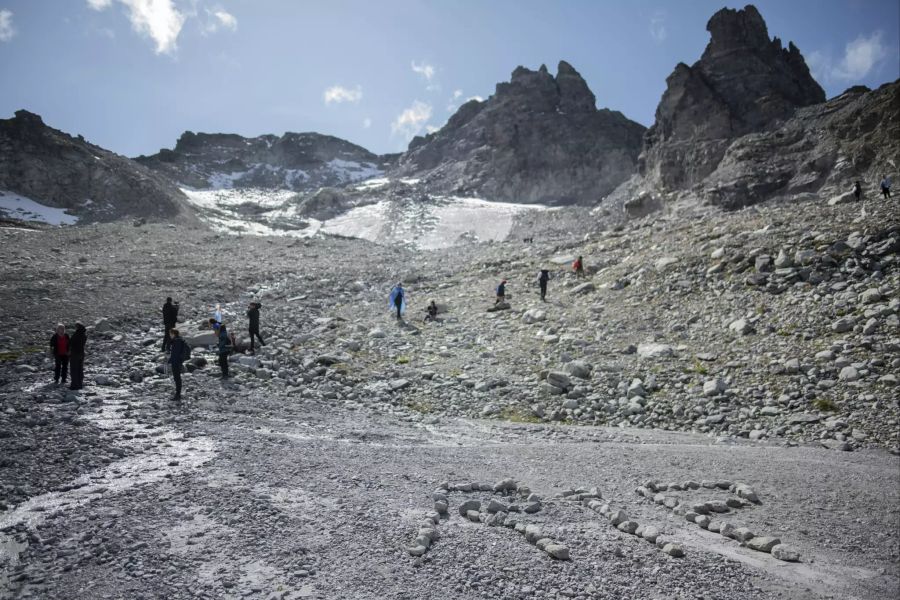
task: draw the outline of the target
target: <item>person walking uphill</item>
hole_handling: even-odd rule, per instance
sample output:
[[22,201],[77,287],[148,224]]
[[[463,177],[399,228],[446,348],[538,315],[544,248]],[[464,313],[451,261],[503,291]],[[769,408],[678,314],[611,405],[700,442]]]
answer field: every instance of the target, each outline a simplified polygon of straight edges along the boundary
[[883,198],[887,199],[891,199],[891,181],[890,176],[884,175],[880,183],[881,190],[883,195]]
[[168,350],[172,341],[170,334],[170,330],[176,326],[179,308],[179,304],[173,302],[171,297],[167,297],[165,303],[162,308],[163,321],[164,325],[164,337],[162,347],[163,352]]
[[170,350],[171,350],[168,361],[171,366],[172,373],[175,385],[175,394],[172,400],[177,402],[181,402],[182,380],[182,367],[184,362],[190,358],[190,347],[184,339],[180,337],[180,332],[173,328],[169,333],[171,337]]
[[71,379],[70,390],[79,390],[83,388],[85,351],[87,337],[85,325],[76,321],[74,334],[71,336],[69,346],[69,364]]
[[229,375],[228,357],[232,348],[231,340],[228,333],[225,325],[219,322],[214,319],[210,319],[210,324],[216,332],[218,337],[217,347],[218,353],[218,364],[220,368],[222,378],[227,379]]
[[65,326],[62,324],[58,324],[54,333],[50,340],[50,350],[51,354],[54,358],[54,384],[57,385],[61,382],[65,384],[68,376],[70,347],[70,337],[65,331]]
[[541,269],[540,274],[538,280],[540,288],[540,296],[542,301],[546,302],[547,285],[550,278],[549,270],[545,269]]
[[402,314],[405,310],[406,307],[405,292],[400,281],[395,287],[391,289],[389,306],[393,309],[396,309],[397,318],[398,320],[402,319]]
[[497,305],[505,302],[506,295],[505,297],[506,286],[507,280],[503,279],[497,287],[496,290],[496,294],[495,305]]
[[251,302],[248,308],[247,315],[249,322],[250,350],[250,354],[254,354],[254,338],[258,338],[260,346],[265,346],[265,343],[260,334],[259,323],[261,303],[257,302]]

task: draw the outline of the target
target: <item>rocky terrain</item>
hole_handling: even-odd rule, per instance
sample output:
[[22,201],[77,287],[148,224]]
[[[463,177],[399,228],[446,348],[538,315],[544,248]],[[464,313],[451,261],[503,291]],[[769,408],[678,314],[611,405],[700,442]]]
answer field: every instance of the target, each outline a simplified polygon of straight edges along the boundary
[[[733,214],[697,208],[572,236],[557,215],[545,231],[529,223],[536,242],[477,243],[431,252],[320,235],[307,239],[220,235],[187,226],[113,224],[37,231],[2,229],[3,303],[0,378],[0,590],[11,597],[126,596],[132,597],[389,598],[778,598],[893,598],[900,578],[896,542],[900,349],[897,254],[900,236],[896,207],[888,201],[829,205],[823,201],[768,202]],[[51,386],[44,345],[53,323],[81,318],[89,325],[88,387],[79,394]],[[262,301],[264,346],[256,356],[232,355],[233,380],[220,382],[201,322],[221,303],[228,325],[243,338],[245,306],[251,298]],[[170,402],[171,380],[161,372],[159,307],[166,294],[181,302],[182,330],[196,344],[181,406]],[[399,278],[406,282],[410,311],[400,324],[387,311],[387,291]],[[509,309],[493,310],[492,289],[501,277],[508,279]],[[552,269],[548,302],[541,303],[534,282],[539,267]],[[438,323],[423,323],[424,306],[433,298],[441,307]],[[588,277],[575,280],[568,261],[583,254]]]
[[635,172],[644,127],[615,111],[596,108],[596,99],[579,73],[568,63],[560,61],[555,78],[543,64],[536,72],[520,66],[514,70],[510,81],[497,84],[495,93],[485,101],[471,100],[459,108],[443,128],[424,137],[414,138],[394,173],[400,176],[420,178],[429,190],[453,195],[481,197],[496,201],[552,204],[595,204]]
[[81,135],[74,137],[45,125],[39,116],[20,109],[12,119],[0,119],[0,192],[11,192],[44,206],[64,209],[83,223],[117,220],[128,217],[148,218],[156,220],[195,219],[185,197],[173,182],[126,158],[87,142]]
[[188,131],[179,138],[174,149],[164,149],[152,156],[138,156],[135,161],[161,173],[181,185],[193,188],[227,188],[287,189],[300,192],[315,191],[322,187],[337,186],[371,178],[382,174],[392,163],[396,156],[379,156],[342,139],[316,133],[286,133],[281,136],[267,135],[249,138],[234,134],[195,133]]

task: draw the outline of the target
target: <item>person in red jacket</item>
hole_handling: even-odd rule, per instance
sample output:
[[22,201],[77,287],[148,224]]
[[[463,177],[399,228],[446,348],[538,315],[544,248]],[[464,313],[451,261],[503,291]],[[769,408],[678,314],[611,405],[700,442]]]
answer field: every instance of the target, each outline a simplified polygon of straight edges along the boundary
[[50,352],[54,359],[54,384],[57,385],[61,382],[65,385],[67,379],[69,363],[70,347],[70,336],[66,333],[64,324],[58,324],[55,332],[50,340]]
[[578,255],[578,258],[574,261],[573,265],[573,269],[575,272],[577,278],[581,278],[585,276],[584,271],[583,257]]

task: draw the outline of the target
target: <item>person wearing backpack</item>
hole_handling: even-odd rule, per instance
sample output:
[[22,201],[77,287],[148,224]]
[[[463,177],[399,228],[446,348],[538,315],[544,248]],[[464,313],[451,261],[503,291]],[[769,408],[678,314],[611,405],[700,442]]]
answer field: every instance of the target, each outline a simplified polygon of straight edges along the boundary
[[503,279],[497,287],[496,290],[496,294],[495,305],[497,305],[505,302],[506,294],[505,295],[507,280]]
[[227,379],[229,375],[228,357],[233,348],[233,343],[225,325],[219,322],[214,319],[210,319],[210,324],[218,336],[217,348],[218,352],[218,364],[220,368],[222,379]]
[[546,302],[546,298],[548,282],[550,278],[550,274],[548,269],[541,269],[538,279],[539,284],[540,288],[540,296],[542,301]]
[[248,308],[247,315],[249,323],[249,327],[250,347],[249,351],[250,355],[255,354],[254,345],[254,338],[258,338],[260,346],[265,346],[265,343],[260,334],[260,323],[259,325],[261,303],[257,302],[251,302]]
[[573,269],[577,278],[582,278],[585,276],[584,269],[583,257],[578,255],[578,258],[574,261],[573,265]]
[[66,333],[64,324],[58,324],[55,332],[50,341],[50,350],[51,354],[54,358],[54,384],[58,385],[61,381],[64,386],[67,380],[69,364],[70,344],[70,336]]
[[406,296],[404,288],[402,286],[402,282],[398,282],[398,284],[391,290],[389,304],[391,308],[396,310],[397,319],[402,320],[402,314],[406,308]]
[[175,384],[175,394],[172,400],[176,402],[181,402],[182,380],[182,371],[183,363],[189,359],[191,354],[191,348],[181,336],[178,330],[173,328],[169,332],[171,339],[170,348],[171,352],[168,361],[171,366],[172,373]]

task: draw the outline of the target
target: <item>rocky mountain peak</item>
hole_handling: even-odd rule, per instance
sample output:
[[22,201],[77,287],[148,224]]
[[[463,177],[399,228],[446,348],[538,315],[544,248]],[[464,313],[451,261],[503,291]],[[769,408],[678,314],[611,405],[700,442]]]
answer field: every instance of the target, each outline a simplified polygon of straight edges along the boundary
[[596,109],[596,97],[576,69],[562,60],[554,77],[544,65],[535,71],[519,65],[513,72],[509,81],[498,83],[494,95],[482,102],[472,101],[462,105],[441,130],[423,137],[414,138],[399,164],[398,175],[421,178],[432,190],[464,195],[477,195],[494,200],[558,204],[596,202],[634,172],[643,127],[616,112]]
[[791,42],[785,50],[780,39],[770,39],[765,22],[756,7],[749,5],[740,10],[723,9],[713,15],[707,26],[711,38],[701,58],[693,65],[678,64],[667,82],[667,88],[657,109],[655,125],[646,133],[641,172],[652,177],[667,188],[691,186],[713,171],[723,156],[729,140],[750,133],[770,130],[791,116],[798,108],[824,102],[825,93],[812,76],[798,48]]
[[770,44],[767,26],[762,16],[753,5],[748,5],[743,9],[735,9],[723,8],[712,16],[708,22],[706,28],[711,37],[704,56],[718,54],[737,49],[762,49]]

